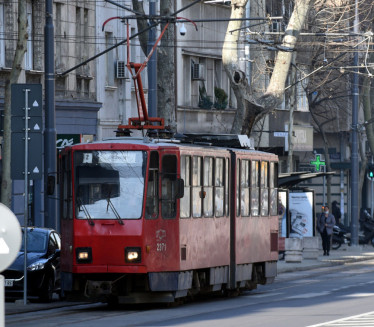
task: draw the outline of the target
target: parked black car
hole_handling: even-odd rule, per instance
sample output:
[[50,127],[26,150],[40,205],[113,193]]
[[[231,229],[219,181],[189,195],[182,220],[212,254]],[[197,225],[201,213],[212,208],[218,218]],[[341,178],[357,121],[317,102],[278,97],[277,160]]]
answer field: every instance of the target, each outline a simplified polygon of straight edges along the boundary
[[[48,302],[52,300],[52,296],[54,292],[61,293],[60,276],[60,257],[61,241],[60,236],[55,230],[46,228],[28,227],[27,232],[27,288],[29,296],[37,296],[42,300]],[[6,270],[1,273],[5,278],[5,298],[12,298],[23,297],[24,279],[24,239],[22,236],[22,246],[17,257],[11,266]],[[24,227],[22,231],[24,234]]]

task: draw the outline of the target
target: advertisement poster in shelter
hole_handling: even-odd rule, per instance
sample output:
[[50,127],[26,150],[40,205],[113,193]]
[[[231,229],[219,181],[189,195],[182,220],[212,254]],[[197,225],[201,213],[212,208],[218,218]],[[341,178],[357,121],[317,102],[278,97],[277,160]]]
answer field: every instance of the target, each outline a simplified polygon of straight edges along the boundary
[[289,210],[290,224],[290,232],[289,237],[296,237],[300,238],[305,237],[313,237],[314,226],[313,217],[314,217],[313,202],[314,195],[312,191],[301,192],[295,191],[293,192],[289,192],[288,206]]

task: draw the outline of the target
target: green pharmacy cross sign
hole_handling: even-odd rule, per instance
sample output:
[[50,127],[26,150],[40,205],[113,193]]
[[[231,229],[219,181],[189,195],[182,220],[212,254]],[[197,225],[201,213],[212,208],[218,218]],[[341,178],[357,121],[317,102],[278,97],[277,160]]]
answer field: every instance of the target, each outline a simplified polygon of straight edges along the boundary
[[316,170],[316,171],[320,171],[320,166],[325,166],[325,161],[321,161],[320,158],[321,156],[320,155],[316,155],[315,159],[314,161],[310,161],[310,165],[314,165]]

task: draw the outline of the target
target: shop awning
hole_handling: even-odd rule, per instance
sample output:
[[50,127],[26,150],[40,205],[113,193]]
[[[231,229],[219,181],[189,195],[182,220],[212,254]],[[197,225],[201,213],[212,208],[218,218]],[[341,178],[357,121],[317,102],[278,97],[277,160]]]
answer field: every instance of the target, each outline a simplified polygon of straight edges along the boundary
[[288,189],[298,184],[303,181],[314,178],[319,177],[336,174],[335,173],[337,172],[294,172],[290,173],[283,173],[278,175],[278,187],[280,188],[284,188]]

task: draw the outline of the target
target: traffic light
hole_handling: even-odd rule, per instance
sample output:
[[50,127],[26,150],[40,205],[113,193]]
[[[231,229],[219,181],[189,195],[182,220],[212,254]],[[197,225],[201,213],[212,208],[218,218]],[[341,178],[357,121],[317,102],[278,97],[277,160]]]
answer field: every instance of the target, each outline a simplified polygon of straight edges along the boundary
[[373,163],[369,163],[367,169],[367,174],[368,178],[373,179],[374,179],[374,165]]

